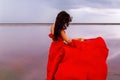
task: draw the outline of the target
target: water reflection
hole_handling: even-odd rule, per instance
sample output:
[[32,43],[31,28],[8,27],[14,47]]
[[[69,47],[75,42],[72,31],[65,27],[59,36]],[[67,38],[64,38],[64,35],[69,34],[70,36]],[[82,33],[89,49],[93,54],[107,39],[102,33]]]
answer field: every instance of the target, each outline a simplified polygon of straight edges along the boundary
[[[3,25],[5,26],[0,25],[0,80],[43,80],[45,79],[46,71],[47,58],[49,47],[51,41],[48,37],[50,25],[25,25],[21,24],[23,25]],[[66,32],[67,32],[68,36],[72,38],[75,37],[80,37],[89,38],[93,37],[102,36],[104,37],[110,50],[110,52],[109,57],[107,61],[109,66],[109,73],[108,80],[116,80],[120,79],[119,72],[120,74],[120,64],[119,66],[120,60],[119,61],[120,56],[120,50],[119,52],[120,45],[118,36],[116,36],[116,34],[111,32],[112,30],[114,31],[112,27],[118,28],[119,30],[118,26],[110,26],[101,25],[103,26],[97,25],[93,25],[95,26],[89,25],[85,26],[81,25],[71,25]]]

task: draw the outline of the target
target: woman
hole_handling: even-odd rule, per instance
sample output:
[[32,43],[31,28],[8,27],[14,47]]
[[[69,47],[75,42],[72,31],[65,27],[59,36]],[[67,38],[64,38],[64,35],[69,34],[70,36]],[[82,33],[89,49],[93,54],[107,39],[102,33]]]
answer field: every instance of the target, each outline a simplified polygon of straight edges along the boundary
[[106,80],[107,72],[107,68],[106,59],[108,54],[108,50],[104,41],[101,37],[96,38],[92,39],[85,39],[81,38],[73,39],[68,38],[65,32],[65,30],[69,25],[70,21],[71,23],[71,18],[69,14],[67,12],[63,11],[61,11],[57,16],[55,24],[52,25],[51,28],[49,36],[53,40],[51,44],[48,58],[47,73],[47,80]]

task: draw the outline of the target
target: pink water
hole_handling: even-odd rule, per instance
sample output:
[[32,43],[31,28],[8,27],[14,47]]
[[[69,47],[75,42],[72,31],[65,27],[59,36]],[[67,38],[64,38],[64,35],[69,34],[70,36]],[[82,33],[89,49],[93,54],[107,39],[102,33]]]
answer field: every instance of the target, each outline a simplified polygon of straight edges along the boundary
[[[0,65],[0,80],[45,80],[46,72],[47,59],[49,47],[51,41],[48,37],[50,25],[0,25]],[[99,31],[101,31],[102,31],[102,34],[99,32],[100,35],[103,35],[105,38],[107,44],[110,51],[109,56],[107,61],[109,70],[108,80],[120,80],[120,50],[119,52],[120,44],[120,39],[116,38],[109,38],[106,36],[110,36],[110,33],[109,35],[106,33],[106,29],[104,29],[105,32],[103,33],[103,29],[104,27],[102,24],[102,27],[100,27]],[[99,30],[98,29],[95,29],[97,25],[96,26],[92,26],[94,27],[94,31],[87,26],[84,28],[82,28],[84,32],[81,34],[88,35],[86,36],[89,37],[94,37],[97,35],[95,30]],[[76,30],[72,32],[68,31],[68,35],[72,37],[79,35],[81,28],[81,25],[79,25],[77,27],[72,26],[69,30],[71,29]],[[74,34],[74,32],[77,32],[77,34]],[[109,29],[108,27],[107,31]],[[75,29],[72,28],[74,27]],[[111,27],[113,27],[112,25]],[[91,34],[89,34],[90,32]],[[92,36],[90,35],[94,35]],[[84,33],[85,31],[85,34]],[[112,36],[112,33],[111,35]]]

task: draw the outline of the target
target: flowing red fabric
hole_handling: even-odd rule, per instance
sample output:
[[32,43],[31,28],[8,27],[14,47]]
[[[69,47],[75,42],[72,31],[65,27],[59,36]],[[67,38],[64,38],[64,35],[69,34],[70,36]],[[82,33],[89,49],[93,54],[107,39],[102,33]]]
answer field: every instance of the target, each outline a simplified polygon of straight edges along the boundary
[[51,34],[49,34],[49,37],[52,38],[52,42],[50,48],[48,58],[47,71],[47,75],[46,80],[106,80],[107,74],[108,71],[106,61],[108,54],[108,49],[103,38],[99,37],[95,38],[87,39],[86,40],[82,42],[78,40],[74,40],[74,38],[70,44],[65,44],[61,37],[60,39],[59,37],[58,41],[54,41],[53,39],[53,35]]

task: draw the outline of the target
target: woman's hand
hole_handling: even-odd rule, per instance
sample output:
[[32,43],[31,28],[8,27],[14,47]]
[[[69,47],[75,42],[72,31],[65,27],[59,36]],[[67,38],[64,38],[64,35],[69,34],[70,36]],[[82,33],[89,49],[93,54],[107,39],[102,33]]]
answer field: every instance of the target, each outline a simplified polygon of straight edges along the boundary
[[83,42],[84,41],[86,40],[83,38],[75,38],[75,40],[78,40]]

